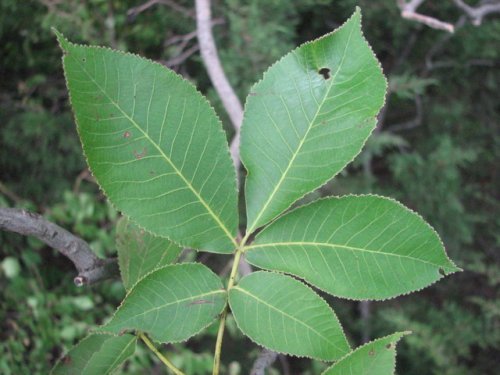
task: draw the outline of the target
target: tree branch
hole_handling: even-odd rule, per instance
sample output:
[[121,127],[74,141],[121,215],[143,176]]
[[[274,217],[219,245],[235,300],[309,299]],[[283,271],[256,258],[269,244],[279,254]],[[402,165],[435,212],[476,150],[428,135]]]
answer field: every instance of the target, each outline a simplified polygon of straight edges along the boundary
[[196,11],[197,33],[200,50],[202,58],[210,79],[225,109],[229,116],[235,130],[235,135],[231,143],[230,149],[232,158],[235,166],[238,172],[241,162],[239,156],[239,149],[240,129],[243,116],[243,111],[242,106],[238,98],[230,84],[223,70],[217,51],[212,32],[212,27],[210,4],[210,0],[196,0]]
[[401,15],[403,18],[418,22],[426,25],[432,28],[437,29],[444,30],[453,33],[454,31],[454,26],[449,23],[441,21],[437,19],[417,12],[417,8],[426,0],[412,0],[408,1],[402,0],[398,0],[398,5],[401,11]]
[[260,353],[253,365],[249,375],[264,375],[267,368],[274,363],[278,355],[277,353],[267,349],[263,349]]
[[492,2],[487,2],[483,1],[481,4],[476,7],[472,7],[465,3],[461,0],[453,0],[456,6],[466,13],[466,15],[470,18],[473,25],[477,26],[481,25],[483,18],[489,14],[494,13],[500,13],[500,1]]
[[115,259],[101,259],[96,256],[85,241],[57,225],[48,221],[40,215],[22,209],[8,208],[0,208],[0,229],[18,233],[27,236],[33,236],[37,238],[70,259],[76,267],[78,274],[74,279],[75,285],[80,286],[92,284],[119,274],[118,266]]
[[190,10],[178,4],[172,0],[150,0],[140,5],[132,8],[127,11],[127,16],[133,20],[139,14],[145,11],[155,5],[158,4],[166,5],[167,6],[189,18],[194,18],[193,12]]

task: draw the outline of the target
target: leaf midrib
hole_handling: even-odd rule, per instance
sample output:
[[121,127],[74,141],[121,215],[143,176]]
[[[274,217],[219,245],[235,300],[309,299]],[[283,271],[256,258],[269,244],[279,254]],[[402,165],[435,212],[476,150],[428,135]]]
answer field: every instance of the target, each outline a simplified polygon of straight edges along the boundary
[[335,73],[331,78],[330,84],[323,98],[319,104],[315,114],[313,118],[310,122],[307,130],[300,142],[295,153],[294,153],[280,179],[273,190],[268,199],[262,208],[250,227],[247,232],[247,236],[254,231],[259,220],[266,211],[269,205],[274,197],[278,191],[285,178],[292,166],[296,158],[300,152],[302,147],[320,112],[324,105],[330,91],[335,84],[335,79],[342,68],[346,55],[347,49],[351,39],[352,33],[353,35],[354,28],[351,29],[343,54],[341,61],[338,68]]
[[267,247],[288,246],[310,246],[319,247],[340,248],[353,251],[357,251],[369,253],[377,255],[383,255],[392,256],[400,258],[404,258],[439,267],[447,267],[440,264],[436,264],[422,259],[413,257],[411,256],[384,252],[380,250],[369,250],[371,249],[357,247],[345,245],[328,243],[321,242],[303,241],[291,241],[289,242],[277,242],[262,244],[255,244],[244,247],[244,251]]
[[[218,216],[213,211],[190,182],[174,164],[157,143],[140,127],[138,123],[123,110],[94,79],[81,63],[79,60],[73,57],[73,59],[92,82],[106,97],[124,116],[127,119],[131,122],[158,151],[167,163],[173,168],[175,173],[179,176],[209,213],[231,241],[236,248],[238,245],[233,236]],[[68,55],[64,56],[68,58]]]
[[[225,294],[227,292],[224,290],[216,290],[213,291],[188,297],[186,298],[180,299],[160,305],[153,308],[134,315],[129,317],[129,318],[124,320],[118,325],[122,325],[129,321],[141,316],[145,315],[154,311],[162,309],[172,305],[178,304],[196,299],[213,295],[221,294]],[[108,324],[113,326],[112,321]],[[117,315],[118,313],[120,311],[117,311]],[[106,328],[106,326],[103,327]]]
[[253,298],[257,301],[263,304],[271,309],[276,311],[282,314],[288,318],[299,323],[305,327],[309,329],[315,333],[324,340],[336,348],[341,350],[338,345],[330,340],[315,329],[304,322],[292,316],[272,305],[265,301],[261,299],[257,296],[246,290],[238,286],[234,286],[230,290],[237,290]]

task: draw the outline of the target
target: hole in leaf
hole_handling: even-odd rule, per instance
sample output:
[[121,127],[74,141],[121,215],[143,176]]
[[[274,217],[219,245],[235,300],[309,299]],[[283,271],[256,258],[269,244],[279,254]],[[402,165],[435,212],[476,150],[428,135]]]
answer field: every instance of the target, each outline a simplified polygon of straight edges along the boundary
[[330,69],[328,68],[322,68],[320,69],[319,69],[318,73],[323,76],[324,79],[326,80],[330,78]]

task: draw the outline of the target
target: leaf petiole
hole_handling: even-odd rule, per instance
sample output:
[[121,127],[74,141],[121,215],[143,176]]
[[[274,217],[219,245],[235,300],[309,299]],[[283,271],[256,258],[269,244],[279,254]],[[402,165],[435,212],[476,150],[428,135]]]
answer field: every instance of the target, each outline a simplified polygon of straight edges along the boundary
[[161,354],[152,342],[144,333],[140,332],[138,335],[141,339],[152,352],[165,364],[167,368],[171,370],[175,375],[185,375],[183,372],[178,369],[162,354]]
[[[228,311],[228,304],[227,304],[221,315],[214,354],[213,375],[218,375],[220,368],[220,359],[223,337],[224,332],[225,328],[225,324]],[[243,251],[242,247],[239,247],[235,254],[231,271],[227,288],[228,292],[234,285],[236,276],[238,269],[241,256]]]

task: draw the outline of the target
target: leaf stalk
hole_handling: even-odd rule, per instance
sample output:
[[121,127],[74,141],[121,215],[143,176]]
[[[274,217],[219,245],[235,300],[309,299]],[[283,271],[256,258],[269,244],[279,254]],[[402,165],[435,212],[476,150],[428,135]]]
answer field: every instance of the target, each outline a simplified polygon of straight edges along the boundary
[[[223,337],[225,329],[225,324],[228,312],[228,304],[227,304],[221,315],[220,320],[217,336],[215,350],[214,354],[213,375],[219,375],[220,367],[220,360],[221,352]],[[241,245],[236,251],[231,271],[227,288],[228,292],[234,285],[238,269],[241,256],[243,252]]]
[[141,339],[146,345],[166,366],[169,369],[176,375],[185,375],[183,372],[178,369],[162,354],[161,354],[152,342],[144,333],[140,332],[138,335]]

